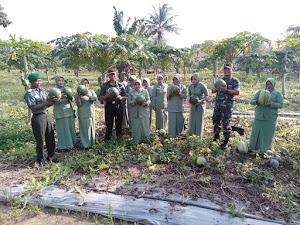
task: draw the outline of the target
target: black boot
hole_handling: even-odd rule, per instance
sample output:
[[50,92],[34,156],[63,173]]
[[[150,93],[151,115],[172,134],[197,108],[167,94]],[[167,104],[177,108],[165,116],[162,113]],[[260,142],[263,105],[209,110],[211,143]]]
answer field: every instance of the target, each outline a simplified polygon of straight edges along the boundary
[[219,134],[214,134],[214,139],[212,140],[216,141],[219,140],[220,137]]
[[227,148],[228,146],[229,138],[225,138],[223,142],[220,147],[222,148],[220,149],[224,149],[223,150]]

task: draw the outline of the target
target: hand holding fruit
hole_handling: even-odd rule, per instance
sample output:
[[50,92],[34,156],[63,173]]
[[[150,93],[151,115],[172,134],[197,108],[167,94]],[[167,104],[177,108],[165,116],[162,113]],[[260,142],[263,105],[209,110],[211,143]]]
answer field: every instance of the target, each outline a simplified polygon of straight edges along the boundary
[[45,102],[46,105],[47,106],[49,107],[56,103],[58,100],[56,97],[52,96],[48,96]]

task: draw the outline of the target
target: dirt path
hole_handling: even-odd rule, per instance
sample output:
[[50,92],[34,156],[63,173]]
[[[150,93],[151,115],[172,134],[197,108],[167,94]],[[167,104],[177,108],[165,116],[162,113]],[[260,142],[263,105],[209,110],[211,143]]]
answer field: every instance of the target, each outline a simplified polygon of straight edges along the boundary
[[27,208],[23,210],[19,209],[14,209],[6,205],[2,202],[0,202],[0,224],[3,225],[46,225],[44,224],[51,225],[92,225],[96,224],[101,225],[111,224],[120,225],[128,225],[133,224],[125,221],[118,221],[114,219],[113,221],[109,218],[98,215],[93,214],[87,215],[86,213],[74,212],[67,212],[57,211],[54,209],[49,208],[41,209],[36,208],[32,209],[31,208]]

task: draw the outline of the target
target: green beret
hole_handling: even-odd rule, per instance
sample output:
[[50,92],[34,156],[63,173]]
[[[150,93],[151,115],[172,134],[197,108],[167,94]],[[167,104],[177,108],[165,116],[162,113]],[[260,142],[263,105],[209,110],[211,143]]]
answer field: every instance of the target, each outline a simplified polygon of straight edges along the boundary
[[32,73],[28,75],[27,79],[31,82],[31,81],[35,81],[39,79],[41,79],[41,75],[38,73]]

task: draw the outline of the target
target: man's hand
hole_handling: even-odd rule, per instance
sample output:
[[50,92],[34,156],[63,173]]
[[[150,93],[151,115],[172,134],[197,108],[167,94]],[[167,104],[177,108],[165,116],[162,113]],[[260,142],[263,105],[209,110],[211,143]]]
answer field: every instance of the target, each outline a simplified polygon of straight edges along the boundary
[[48,106],[49,107],[56,103],[58,100],[57,98],[48,96],[46,100],[46,104],[45,102],[46,106]]

